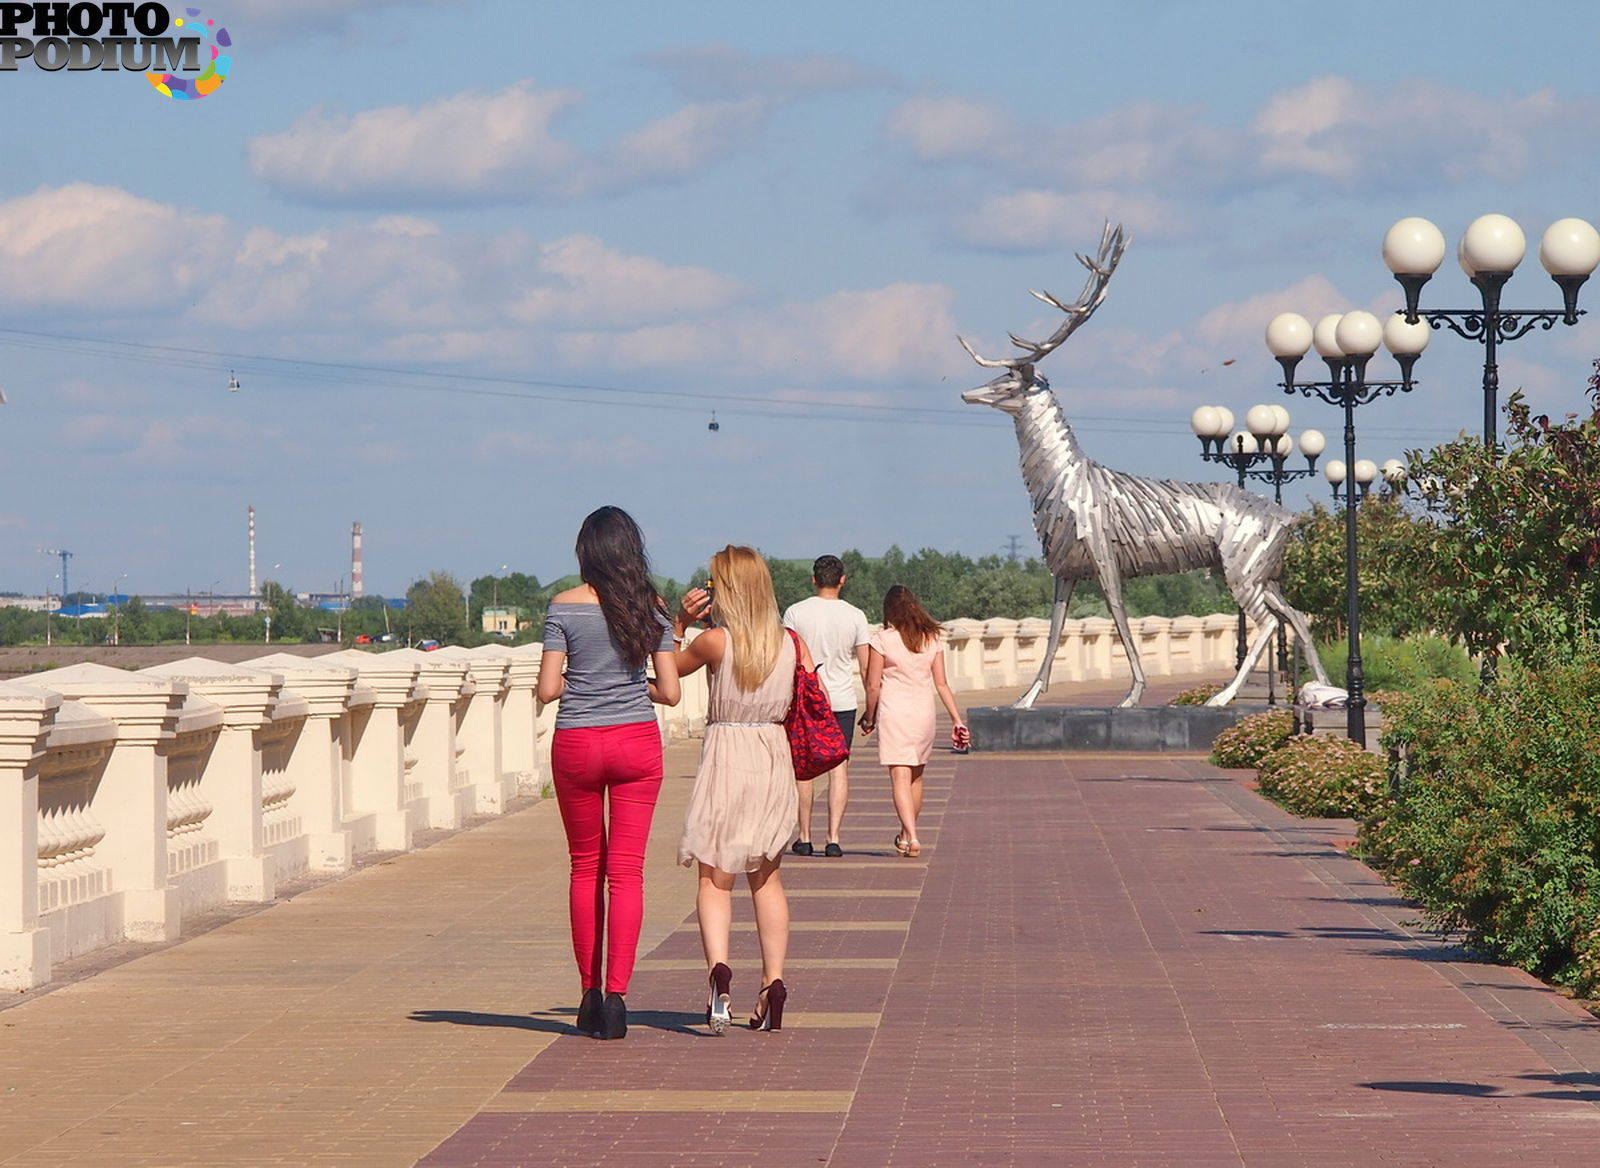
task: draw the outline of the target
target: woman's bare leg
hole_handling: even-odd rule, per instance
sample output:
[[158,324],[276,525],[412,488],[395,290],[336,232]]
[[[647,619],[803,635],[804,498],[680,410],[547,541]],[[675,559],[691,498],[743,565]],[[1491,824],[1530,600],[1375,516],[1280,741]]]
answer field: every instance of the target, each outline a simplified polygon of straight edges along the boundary
[[728,961],[732,911],[731,894],[735,878],[733,874],[725,872],[700,862],[696,906],[701,941],[708,968]]
[[773,980],[782,979],[789,938],[790,916],[788,903],[777,861],[767,860],[758,870],[746,874],[751,893],[762,959],[762,986],[769,985]]
[[902,765],[890,765],[891,794],[894,806],[901,823],[900,838],[904,844],[916,839],[917,823],[921,797],[913,792],[912,773],[921,769]]
[[[919,821],[923,807],[924,789],[923,777],[925,769],[925,765],[919,765],[911,768],[910,781],[913,809],[913,827]],[[914,830],[910,839],[917,839]]]

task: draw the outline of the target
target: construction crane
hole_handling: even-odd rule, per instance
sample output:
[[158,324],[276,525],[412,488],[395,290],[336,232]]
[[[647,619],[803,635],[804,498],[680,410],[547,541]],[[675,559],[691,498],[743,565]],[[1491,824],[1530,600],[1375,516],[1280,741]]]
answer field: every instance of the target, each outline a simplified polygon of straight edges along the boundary
[[66,599],[69,594],[68,579],[68,561],[73,554],[70,550],[58,549],[40,549],[41,553],[59,557],[61,562],[61,600],[63,607],[66,603]]

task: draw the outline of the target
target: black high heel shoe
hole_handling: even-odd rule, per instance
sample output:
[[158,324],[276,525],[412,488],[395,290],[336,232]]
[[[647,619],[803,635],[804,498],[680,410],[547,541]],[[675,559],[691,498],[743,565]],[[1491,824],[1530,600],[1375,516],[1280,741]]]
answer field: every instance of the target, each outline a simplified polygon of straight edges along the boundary
[[598,1029],[604,998],[602,990],[596,986],[585,990],[582,996],[575,1023],[578,1030],[586,1036]]
[[775,979],[760,990],[756,1015],[750,1018],[749,1025],[752,1030],[767,1031],[776,1031],[781,1029],[783,1011],[787,995],[785,986],[782,979]]
[[730,993],[732,970],[725,964],[719,962],[712,967],[709,976],[711,999],[706,1011],[706,1021],[713,1034],[718,1035],[724,1034],[731,1024]]
[[627,1034],[627,1012],[623,995],[616,993],[608,993],[605,998],[601,1007],[595,1037],[602,1039],[621,1039]]

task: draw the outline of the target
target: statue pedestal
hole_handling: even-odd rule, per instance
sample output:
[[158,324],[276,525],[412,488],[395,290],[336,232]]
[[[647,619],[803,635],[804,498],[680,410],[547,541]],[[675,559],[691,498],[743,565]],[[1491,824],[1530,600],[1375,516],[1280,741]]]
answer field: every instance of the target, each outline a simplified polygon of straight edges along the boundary
[[1227,706],[1080,707],[1054,706],[1025,709],[1006,707],[978,707],[966,711],[974,752],[1054,751],[1059,752],[1208,752],[1217,733],[1243,718],[1275,707],[1235,704]]

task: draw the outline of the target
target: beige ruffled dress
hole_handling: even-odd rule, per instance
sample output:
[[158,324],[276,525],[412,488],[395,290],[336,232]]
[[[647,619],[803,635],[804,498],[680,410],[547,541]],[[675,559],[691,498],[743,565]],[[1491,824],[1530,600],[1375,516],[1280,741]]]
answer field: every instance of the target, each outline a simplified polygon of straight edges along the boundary
[[679,848],[679,863],[686,866],[700,861],[725,872],[748,872],[782,856],[797,837],[797,798],[791,753],[782,723],[792,699],[796,653],[792,639],[785,634],[772,671],[755,691],[741,691],[734,680],[732,637],[728,637],[723,662],[709,677],[709,716],[701,758],[687,808],[685,825]]

